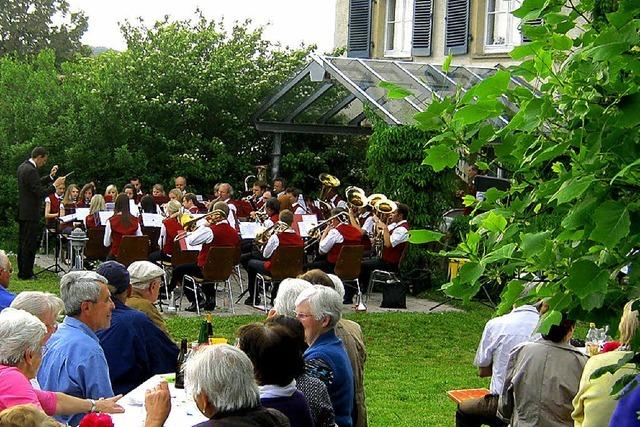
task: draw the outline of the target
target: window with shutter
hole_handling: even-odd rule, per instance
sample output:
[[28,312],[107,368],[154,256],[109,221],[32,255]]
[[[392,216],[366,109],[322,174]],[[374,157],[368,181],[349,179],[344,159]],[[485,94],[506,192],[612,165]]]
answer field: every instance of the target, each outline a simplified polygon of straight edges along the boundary
[[412,39],[412,47],[411,54],[415,56],[431,56],[432,25],[433,13],[433,4],[432,0],[414,0],[413,30]]
[[370,56],[371,36],[371,0],[350,0],[349,5],[348,32],[348,37],[347,56],[357,58],[367,58]]
[[520,24],[520,20],[512,15],[512,12],[521,6],[521,0],[487,0],[485,31],[485,52],[508,52],[521,43]]
[[409,57],[411,54],[411,47],[414,6],[414,0],[387,0],[385,35],[385,56],[394,57]]
[[543,24],[543,22],[542,18],[538,18],[532,20],[526,21],[522,24],[520,25],[519,29],[521,34],[522,42],[523,43],[531,42],[532,40],[525,36],[524,32],[522,30],[522,25],[533,26],[538,26]]
[[447,0],[445,24],[445,54],[450,54],[454,55],[465,54],[468,52],[469,24],[469,0]]

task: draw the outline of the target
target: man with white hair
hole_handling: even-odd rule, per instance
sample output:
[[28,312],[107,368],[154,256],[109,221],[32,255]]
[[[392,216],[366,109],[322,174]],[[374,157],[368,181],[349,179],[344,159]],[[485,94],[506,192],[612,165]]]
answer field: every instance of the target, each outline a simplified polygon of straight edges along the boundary
[[[39,384],[46,390],[57,391],[77,397],[94,400],[114,396],[109,376],[109,370],[105,356],[96,334],[98,330],[110,328],[111,314],[114,307],[107,284],[107,279],[97,273],[88,271],[74,271],[64,275],[60,282],[60,293],[64,304],[66,316],[63,322],[47,343],[37,377]],[[58,417],[59,421],[72,425],[77,425],[84,414],[77,414],[70,416]]]
[[341,318],[342,300],[339,294],[335,290],[320,285],[316,285],[311,288],[305,289],[296,300],[296,316],[303,325],[305,332],[305,340],[309,346],[304,355],[307,373],[321,379],[327,386],[335,414],[336,423],[340,427],[353,427],[352,413],[354,402],[354,383],[353,374],[350,362],[342,341],[338,338],[335,332],[335,326]]
[[115,305],[111,327],[97,333],[109,367],[109,372],[114,392],[126,394],[154,375],[174,371],[179,351],[176,345],[167,335],[154,325],[144,313],[126,306],[125,302],[131,293],[130,276],[128,270],[121,264],[115,261],[108,261],[100,265],[97,272],[107,278],[109,287]]
[[9,259],[4,250],[0,250],[0,310],[1,310],[9,306],[15,297],[16,295],[7,290],[10,280],[13,271],[11,263]]
[[[261,407],[259,390],[254,378],[254,368],[248,356],[241,349],[225,344],[205,347],[190,357],[185,366],[185,380],[189,391],[199,410],[210,419],[193,427],[289,427],[290,423],[287,417],[276,409]],[[156,394],[165,395],[162,399],[146,399],[146,413],[163,413],[168,416],[170,406],[169,389],[162,386],[148,392],[147,396]],[[163,426],[166,419],[147,422],[146,427]]]
[[162,284],[162,278],[164,275],[164,270],[152,262],[146,261],[136,261],[129,265],[128,270],[130,277],[130,282],[132,289],[131,295],[127,298],[126,303],[127,306],[142,312],[160,329],[170,338],[170,335],[165,323],[164,319],[154,304],[158,299]]
[[64,304],[62,300],[54,294],[37,291],[24,291],[17,295],[11,304],[12,308],[23,310],[28,312],[37,317],[44,323],[47,329],[44,342],[46,343],[51,336],[57,329],[57,319],[59,315],[64,308]]

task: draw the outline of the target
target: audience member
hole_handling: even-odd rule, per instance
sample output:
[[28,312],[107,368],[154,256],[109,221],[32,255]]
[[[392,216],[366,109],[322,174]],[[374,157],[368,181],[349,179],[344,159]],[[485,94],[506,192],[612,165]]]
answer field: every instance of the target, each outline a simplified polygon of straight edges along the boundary
[[[114,307],[107,284],[107,279],[91,271],[77,271],[65,274],[60,281],[60,294],[64,303],[66,316],[63,322],[47,343],[37,377],[40,385],[46,390],[57,391],[81,398],[96,399],[112,397],[113,393],[109,376],[109,368],[102,348],[96,335],[96,331],[109,328],[111,320],[111,313]],[[76,426],[82,416],[81,412],[71,416],[59,417],[59,421]]]
[[0,411],[0,427],[63,427],[60,423],[49,417],[43,412],[35,406],[31,404],[27,404],[23,405],[19,405]]
[[[315,377],[310,376],[305,372],[295,377],[296,387],[305,397],[310,409],[313,421],[313,426],[318,427],[335,427],[335,417],[329,394],[326,386],[322,381]],[[305,353],[304,352],[308,347],[304,339],[304,329],[299,320],[294,317],[290,317],[281,315],[276,315],[266,320],[266,326],[271,327],[277,325],[288,329],[295,339],[295,345],[299,350],[301,355]]]
[[[185,366],[185,384],[187,384],[187,391],[195,401],[197,407],[209,420],[194,427],[290,427],[287,417],[275,409],[261,407],[259,390],[254,378],[253,366],[247,355],[237,348],[224,344],[206,346],[189,358]],[[163,418],[148,420],[144,427],[158,427],[163,425],[169,413],[170,401],[167,388],[162,385],[147,393],[145,401],[147,414],[164,414]]]
[[10,305],[15,297],[13,293],[7,290],[9,286],[10,281],[13,271],[12,265],[5,251],[0,249],[0,310],[4,309]]
[[158,299],[164,274],[164,270],[151,262],[145,261],[137,261],[128,266],[128,270],[130,277],[130,283],[132,287],[132,292],[126,302],[127,306],[142,312],[159,328],[170,338],[164,319],[154,304]]
[[173,341],[148,318],[144,313],[126,306],[125,303],[131,292],[130,278],[128,270],[121,264],[115,261],[107,261],[99,266],[96,272],[107,279],[109,288],[115,305],[112,315],[111,326],[97,333],[109,367],[109,373],[114,392],[126,394],[155,374],[172,372],[175,368],[179,350]]
[[[610,418],[609,427],[636,427],[640,426],[640,421],[638,417],[638,413],[640,406],[640,388],[638,384],[640,381],[640,375],[637,375],[622,393],[622,397],[616,402],[618,402]],[[630,386],[634,389],[629,390]]]
[[560,324],[551,326],[549,332],[536,341],[521,344],[515,347],[510,355],[502,393],[499,398],[498,407],[498,417],[514,426],[543,426],[556,427],[571,425],[572,401],[578,391],[580,379],[587,356],[569,344],[575,328],[575,321],[568,319],[564,313]]
[[[485,425],[500,426],[506,425],[497,416],[498,399],[502,393],[509,355],[513,348],[522,343],[530,341],[539,321],[539,312],[533,305],[525,304],[515,308],[509,313],[489,320],[485,326],[474,360],[474,364],[478,369],[478,377],[491,377],[489,393],[483,397],[465,400],[459,404],[456,413],[456,427]],[[528,293],[528,287],[519,296],[526,297]]]
[[598,369],[602,367],[616,364],[624,355],[630,353],[630,344],[638,328],[638,311],[633,309],[633,304],[639,300],[632,300],[625,305],[619,325],[620,339],[621,345],[617,350],[595,355],[588,360],[584,368],[580,382],[580,387],[573,401],[573,408],[572,416],[575,427],[595,427],[609,425],[609,421],[618,401],[610,394],[613,385],[625,375],[636,373],[633,363],[617,369],[613,374],[605,374],[595,379],[591,379],[591,375]]
[[44,324],[35,316],[25,311],[12,308],[7,308],[0,313],[0,410],[19,405],[30,404],[48,415],[70,415],[83,412],[97,411],[113,413],[124,411],[116,402],[121,396],[96,401],[74,397],[66,394],[40,390],[33,387],[29,380],[34,378],[42,360],[42,349],[46,339],[47,330]]
[[351,427],[354,398],[354,383],[351,365],[342,341],[336,336],[335,327],[341,316],[342,300],[335,290],[322,286],[317,285],[303,291],[296,300],[296,317],[302,322],[305,332],[305,340],[309,346],[304,355],[307,373],[321,379],[327,386],[336,417],[336,422],[339,427]]
[[11,307],[17,309],[26,311],[37,317],[46,327],[47,331],[44,342],[46,343],[51,336],[58,328],[57,319],[64,308],[64,303],[60,298],[52,294],[38,291],[24,291],[17,295],[13,302],[11,303]]

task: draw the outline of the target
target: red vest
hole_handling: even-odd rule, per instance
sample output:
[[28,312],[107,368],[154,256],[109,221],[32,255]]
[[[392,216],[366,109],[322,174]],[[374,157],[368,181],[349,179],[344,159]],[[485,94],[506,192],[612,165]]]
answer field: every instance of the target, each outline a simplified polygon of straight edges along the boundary
[[[304,246],[304,242],[298,233],[282,232],[277,234],[279,243],[274,252],[274,254],[278,247],[283,246],[295,246],[300,247]],[[264,262],[264,266],[267,271],[271,271],[271,262],[272,261],[268,260]]]
[[[405,247],[409,244],[409,242],[405,242],[393,247],[383,247],[382,261],[398,266],[399,262]],[[409,231],[409,223],[405,222],[395,228],[404,228]],[[389,232],[392,233],[392,231]]]
[[[50,204],[50,208],[49,213],[52,214],[58,214],[60,211],[61,200],[57,197],[55,193],[53,193],[48,195],[49,202]],[[54,219],[48,219],[47,222],[47,226],[50,227],[55,227],[57,221]]]
[[87,229],[89,229],[97,227],[97,226],[95,218],[95,214],[89,214],[85,219],[85,225]]
[[129,226],[125,227],[121,222],[122,216],[121,214],[116,214],[109,218],[111,229],[111,245],[110,254],[115,256],[119,256],[119,247],[121,243],[123,236],[128,235],[136,235],[136,232],[139,226],[139,222],[138,219],[132,216]]
[[163,220],[163,224],[165,227],[166,233],[166,238],[163,244],[162,252],[168,255],[172,255],[173,245],[176,235],[181,231],[183,231],[183,227],[178,221],[176,217],[172,217]]
[[347,224],[341,224],[336,227],[337,231],[342,235],[344,240],[342,243],[338,243],[334,244],[330,250],[327,255],[327,261],[332,264],[336,264],[341,248],[345,245],[361,245],[362,239],[362,233],[358,229],[351,225]]
[[271,216],[270,215],[271,222],[272,220],[273,224],[276,224],[279,220],[279,214],[277,213]]
[[215,246],[218,247],[234,247],[239,245],[240,239],[237,231],[225,221],[216,224],[210,225],[214,237],[212,242],[203,244],[202,248],[198,255],[197,263],[199,267],[203,267],[205,265],[210,248]]

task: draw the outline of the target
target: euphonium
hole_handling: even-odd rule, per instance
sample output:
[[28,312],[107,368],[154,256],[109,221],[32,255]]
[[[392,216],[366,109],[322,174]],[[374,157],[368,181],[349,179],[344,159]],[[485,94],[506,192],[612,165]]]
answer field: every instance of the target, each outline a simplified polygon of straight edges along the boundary
[[179,220],[185,231],[193,231],[196,227],[197,223],[200,219],[205,218],[210,222],[217,222],[221,220],[226,218],[225,212],[219,209],[216,209],[206,214],[198,215],[193,215],[188,213],[182,214]]
[[368,199],[364,190],[358,187],[354,186],[349,186],[345,191],[346,200],[350,206],[358,209],[362,208],[367,205]]
[[305,245],[305,250],[309,248],[319,241],[324,229],[330,225],[333,219],[338,218],[343,222],[349,222],[349,216],[347,212],[340,212],[340,213],[330,217],[325,220],[320,222],[315,226],[309,229],[307,233],[308,239]]

